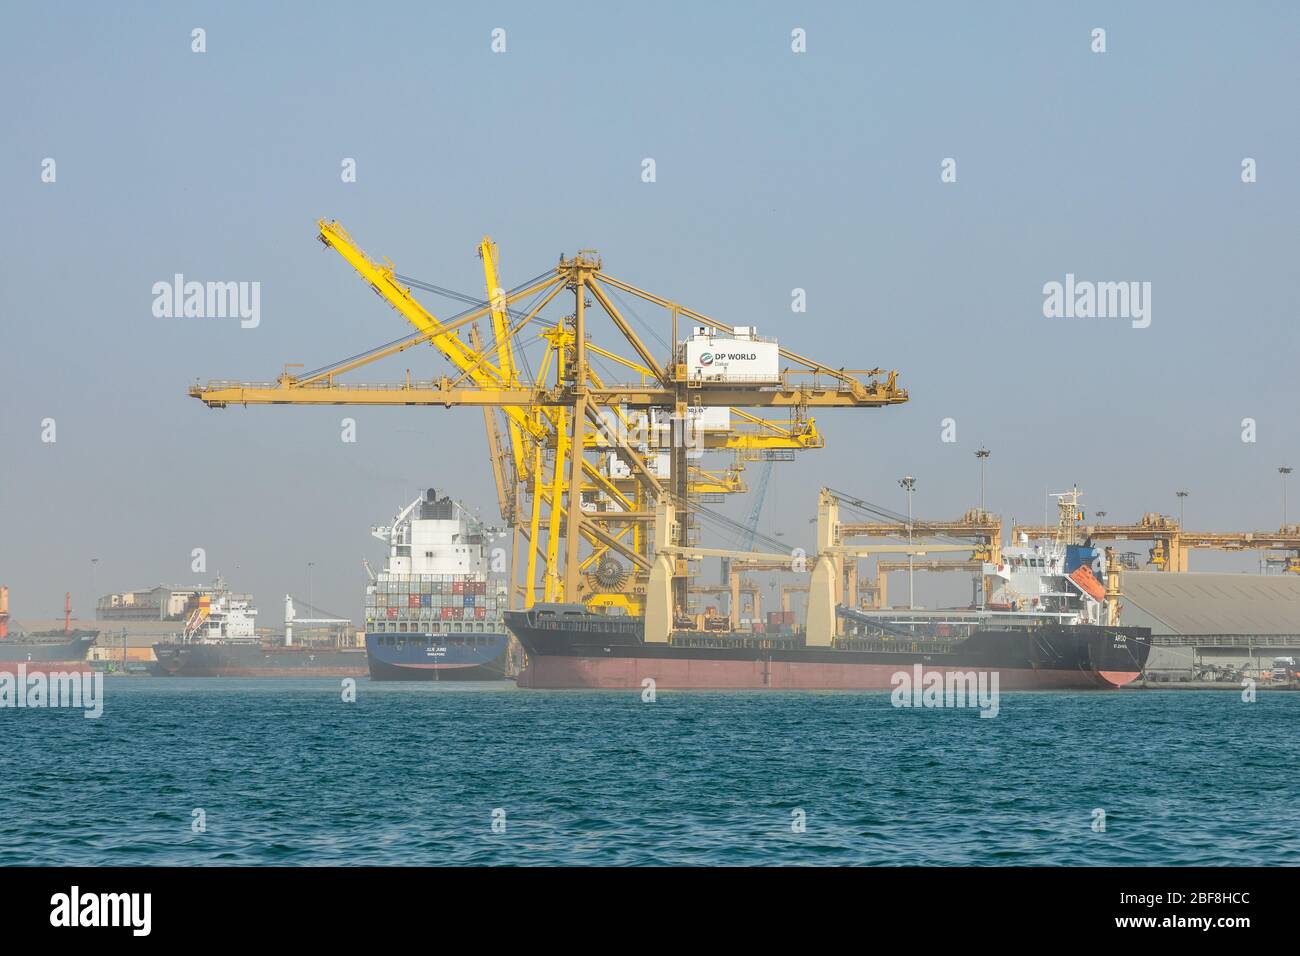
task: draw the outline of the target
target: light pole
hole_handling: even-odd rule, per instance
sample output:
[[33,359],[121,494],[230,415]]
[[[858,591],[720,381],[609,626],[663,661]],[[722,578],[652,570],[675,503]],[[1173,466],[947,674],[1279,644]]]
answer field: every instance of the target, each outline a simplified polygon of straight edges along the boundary
[[979,502],[981,514],[985,508],[985,463],[992,453],[982,446],[974,453],[979,461],[980,473],[980,495]]
[[[907,476],[899,480],[899,485],[906,490],[908,501],[908,513],[907,528],[909,545],[913,540],[912,502],[916,479],[912,476]],[[908,557],[909,569],[909,610],[914,609],[914,598],[913,555],[909,553]]]
[[92,573],[92,598],[95,603],[95,616],[98,617],[98,602],[99,598],[97,586],[97,565],[100,559],[97,557],[91,557]]
[[1185,490],[1180,490],[1175,493],[1179,499],[1180,511],[1179,527],[1181,529],[1185,527],[1184,522],[1184,508],[1185,498],[1189,496],[1189,492]]
[[312,576],[312,569],[314,566],[315,562],[308,562],[307,565],[308,576],[309,594],[308,609],[310,614],[315,614],[311,609],[313,605]]
[[1278,470],[1281,477],[1282,491],[1282,501],[1283,505],[1282,524],[1284,528],[1287,523],[1287,500],[1286,479],[1288,475],[1292,473],[1293,468],[1288,466],[1280,466]]
[[[981,445],[974,453],[979,463],[980,477],[979,512],[981,521],[986,513],[985,508],[985,464],[991,453],[987,448]],[[973,601],[981,605],[986,602],[988,596],[985,592],[986,580],[982,573],[977,572],[973,578],[972,585]],[[991,547],[988,554],[992,554]]]

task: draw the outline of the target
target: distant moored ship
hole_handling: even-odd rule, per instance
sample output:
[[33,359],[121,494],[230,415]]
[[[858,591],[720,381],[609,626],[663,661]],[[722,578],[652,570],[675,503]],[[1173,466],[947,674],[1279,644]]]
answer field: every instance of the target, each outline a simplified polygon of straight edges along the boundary
[[86,654],[99,636],[99,630],[74,629],[71,625],[71,593],[65,594],[64,629],[13,635],[9,633],[8,587],[0,586],[0,669],[7,669],[18,664],[26,664],[27,673],[48,670],[90,670]]
[[284,639],[279,642],[263,640],[257,636],[255,622],[257,612],[248,596],[233,594],[220,579],[214,593],[197,595],[192,602],[180,641],[155,644],[156,673],[165,676],[200,677],[357,677],[366,674],[365,650],[329,644],[293,643],[293,601],[286,596],[286,627]]
[[371,531],[390,548],[383,570],[366,590],[366,646],[372,680],[501,680],[509,673],[511,641],[500,616],[507,600],[504,581],[492,572],[487,530],[459,503],[430,489],[402,509],[391,524]]

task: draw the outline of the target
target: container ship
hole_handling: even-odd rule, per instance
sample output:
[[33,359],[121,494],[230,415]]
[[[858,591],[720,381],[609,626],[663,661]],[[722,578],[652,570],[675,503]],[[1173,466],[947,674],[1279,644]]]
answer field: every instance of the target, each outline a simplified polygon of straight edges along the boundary
[[[664,641],[646,641],[643,617],[595,613],[582,605],[546,604],[505,612],[506,623],[525,649],[528,661],[518,680],[519,686],[541,688],[640,688],[648,678],[661,688],[727,689],[738,688],[891,690],[900,671],[997,673],[1001,690],[1119,688],[1142,673],[1151,648],[1149,629],[1117,625],[1118,568],[1114,561],[1103,571],[1098,550],[1062,535],[1054,544],[1005,548],[997,562],[982,562],[986,597],[981,607],[935,611],[835,608],[835,633],[810,642],[806,631],[709,633],[701,630],[673,630]],[[1099,574],[1113,581],[1110,589],[1101,584]]]
[[[212,593],[198,593],[191,603],[180,640],[155,644],[153,649],[157,660],[153,673],[162,676],[200,677],[361,677],[367,673],[365,649],[337,644],[294,643],[295,616],[292,598],[286,595],[286,618],[284,638],[279,641],[263,640],[257,634],[255,620],[257,612],[248,596],[234,594],[219,579]],[[300,626],[321,622],[299,619],[295,622]]]
[[500,576],[492,573],[487,530],[458,502],[430,488],[404,508],[389,525],[372,529],[372,534],[389,545],[384,568],[367,588],[365,630],[370,677],[379,681],[505,680],[511,661],[511,640],[501,616],[506,603],[506,586]]
[[9,629],[8,587],[0,587],[0,671],[11,670],[21,664],[26,664],[25,671],[30,674],[41,672],[89,671],[91,667],[86,659],[88,651],[98,638],[99,630],[76,629],[71,626],[72,617],[70,592],[65,595],[64,628],[58,630],[10,635]]

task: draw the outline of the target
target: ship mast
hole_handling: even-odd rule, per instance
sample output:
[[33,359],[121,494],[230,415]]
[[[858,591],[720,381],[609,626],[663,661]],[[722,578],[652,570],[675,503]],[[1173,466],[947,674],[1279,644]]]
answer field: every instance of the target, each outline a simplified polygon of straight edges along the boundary
[[1059,546],[1074,545],[1079,544],[1079,528],[1083,518],[1083,514],[1079,506],[1080,493],[1076,485],[1068,492],[1052,494],[1058,503],[1058,524],[1054,542]]

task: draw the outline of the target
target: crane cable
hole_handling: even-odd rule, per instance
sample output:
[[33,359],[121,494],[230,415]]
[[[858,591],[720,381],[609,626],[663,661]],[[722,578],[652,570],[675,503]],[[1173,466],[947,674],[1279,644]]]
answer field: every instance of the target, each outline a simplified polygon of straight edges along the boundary
[[[415,331],[384,344],[358,353],[354,355],[300,375],[299,378],[311,378],[327,374],[334,369],[403,344],[416,344],[429,337],[428,333],[421,331]],[[470,296],[399,274],[394,274],[395,278],[418,288],[471,304],[470,307],[444,320],[444,324],[450,324],[489,304],[483,300],[477,300]],[[544,273],[508,291],[508,295],[527,287],[545,277],[549,273]],[[518,318],[526,313],[516,313],[512,310],[507,310]]]

